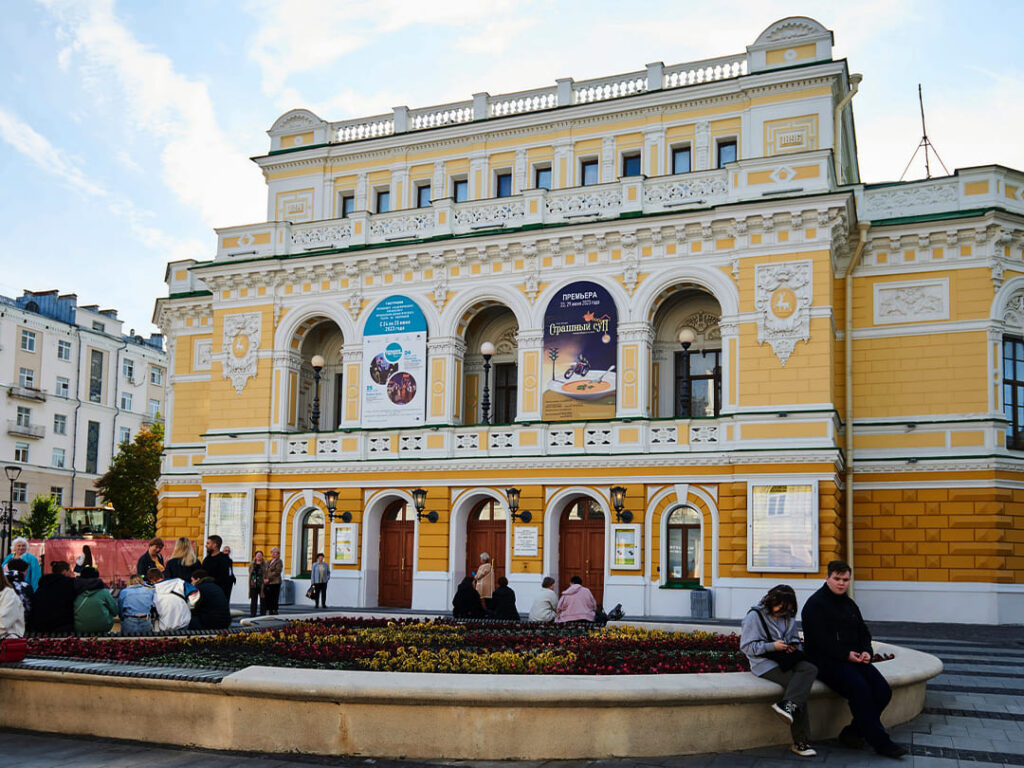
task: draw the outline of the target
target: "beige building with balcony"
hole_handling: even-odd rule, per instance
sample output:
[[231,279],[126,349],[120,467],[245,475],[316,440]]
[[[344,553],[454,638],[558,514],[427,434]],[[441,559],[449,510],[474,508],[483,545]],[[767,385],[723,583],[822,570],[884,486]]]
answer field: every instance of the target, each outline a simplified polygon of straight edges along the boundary
[[163,537],[222,535],[241,564],[257,549],[280,547],[288,576],[301,580],[319,551],[333,564],[330,604],[448,609],[456,585],[487,551],[527,606],[545,574],[565,585],[578,574],[608,607],[622,602],[627,615],[689,615],[694,588],[711,590],[715,616],[738,617],[771,585],[786,580],[804,596],[819,586],[829,559],[853,561],[859,601],[875,619],[1024,622],[1023,464],[1024,372],[1024,174],[996,166],[966,169],[941,179],[873,186],[859,180],[851,103],[861,79],[832,56],[832,33],[812,20],[797,16],[774,23],[743,54],[584,81],[558,80],[555,86],[334,123],[299,109],[273,123],[269,154],[256,158],[268,185],[267,222],[219,230],[212,260],[172,262],[154,317],[168,338],[171,367],[167,441],[158,526]]
[[[143,338],[132,331],[126,335],[115,310],[79,305],[75,294],[60,294],[56,291],[25,292],[20,298],[0,297],[0,418],[5,426],[0,446],[4,464],[22,468],[13,490],[17,518],[27,513],[31,500],[38,495],[54,495],[64,507],[98,506],[94,482],[106,471],[122,440],[132,439],[142,426],[163,419],[168,361],[160,335]],[[3,487],[0,497],[6,501],[11,489]]]

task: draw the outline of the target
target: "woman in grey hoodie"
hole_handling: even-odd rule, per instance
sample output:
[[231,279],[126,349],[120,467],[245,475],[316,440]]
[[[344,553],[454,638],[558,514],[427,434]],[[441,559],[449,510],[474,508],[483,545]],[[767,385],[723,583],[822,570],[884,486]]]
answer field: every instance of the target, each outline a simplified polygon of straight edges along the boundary
[[797,602],[794,590],[788,584],[774,586],[758,604],[752,607],[742,622],[740,648],[748,658],[753,674],[776,683],[784,688],[783,698],[771,706],[774,712],[790,725],[793,742],[791,751],[802,756],[813,756],[817,753],[809,744],[809,720],[807,712],[807,702],[810,690],[817,675],[817,668],[804,658],[795,620]]

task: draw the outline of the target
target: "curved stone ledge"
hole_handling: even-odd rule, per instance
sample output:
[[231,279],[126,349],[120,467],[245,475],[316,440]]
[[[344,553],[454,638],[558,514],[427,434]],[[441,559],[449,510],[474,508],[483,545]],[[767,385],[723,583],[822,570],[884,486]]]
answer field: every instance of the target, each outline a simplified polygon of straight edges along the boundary
[[[219,749],[422,758],[481,759],[545,759],[667,755],[733,750],[789,742],[789,731],[768,706],[779,697],[780,687],[746,673],[622,676],[500,676],[289,669],[253,666],[226,676],[220,684],[117,678],[72,673],[0,668],[0,695],[20,706],[0,710],[0,723],[6,727],[122,738],[127,733],[145,734],[148,741]],[[897,657],[878,666],[895,690],[883,720],[890,726],[914,718],[923,708],[926,681],[942,671],[941,661],[928,654],[877,642],[877,651],[895,653]],[[850,718],[845,702],[816,682],[810,707],[813,737],[832,737]],[[92,707],[62,709],[60,718],[52,718],[52,701],[89,700]],[[684,631],[706,627],[629,622],[634,626]],[[159,701],[159,716],[154,718],[154,693]],[[97,707],[106,715],[96,719]]]

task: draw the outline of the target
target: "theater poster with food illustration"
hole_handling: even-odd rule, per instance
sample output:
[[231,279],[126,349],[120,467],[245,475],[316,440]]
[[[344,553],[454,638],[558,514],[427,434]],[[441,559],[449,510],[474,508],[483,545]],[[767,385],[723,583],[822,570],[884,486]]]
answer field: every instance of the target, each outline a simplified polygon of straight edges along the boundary
[[616,349],[617,313],[612,297],[603,287],[591,282],[576,282],[563,287],[549,302],[545,314],[543,419],[553,421],[614,418],[616,401]]
[[425,423],[426,352],[427,325],[423,313],[416,303],[404,296],[392,296],[382,301],[369,316],[364,331],[362,367],[363,372],[362,423],[363,427],[384,427],[411,426]]

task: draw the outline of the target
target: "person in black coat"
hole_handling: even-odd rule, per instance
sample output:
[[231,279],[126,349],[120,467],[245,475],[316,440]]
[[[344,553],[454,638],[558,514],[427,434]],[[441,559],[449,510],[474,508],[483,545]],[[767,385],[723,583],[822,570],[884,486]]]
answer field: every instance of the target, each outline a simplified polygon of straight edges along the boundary
[[164,561],[161,552],[164,547],[164,543],[162,539],[158,537],[152,539],[148,544],[147,551],[138,559],[137,563],[136,574],[145,578],[151,568],[156,568],[162,571],[164,570]]
[[453,618],[483,618],[485,615],[480,594],[475,588],[472,576],[466,576],[459,585],[452,602],[453,606]]
[[68,563],[64,561],[53,561],[50,566],[52,572],[41,577],[33,599],[32,610],[28,617],[28,627],[30,631],[50,633],[72,633],[74,629],[74,602],[77,595],[75,580]]
[[880,716],[892,697],[891,688],[885,679],[872,664],[873,652],[870,633],[855,602],[847,594],[853,570],[846,562],[837,560],[828,563],[826,583],[808,599],[802,611],[805,653],[818,668],[818,678],[848,701],[854,721],[839,733],[840,742],[848,746],[860,746],[863,739],[881,755],[898,759],[908,751],[894,742],[881,724]]
[[221,588],[216,583],[204,570],[199,569],[192,576],[192,583],[199,595],[192,607],[192,618],[188,628],[194,630],[217,629],[227,629],[231,623],[230,611],[226,596]]
[[202,568],[215,582],[221,588],[229,603],[233,584],[232,562],[230,557],[221,552],[222,540],[219,535],[212,535],[207,539],[206,546],[207,554],[202,563]]
[[498,588],[492,593],[491,606],[493,615],[496,620],[520,621],[520,617],[516,605],[516,599],[514,591],[508,585],[508,579],[501,576],[498,580]]

